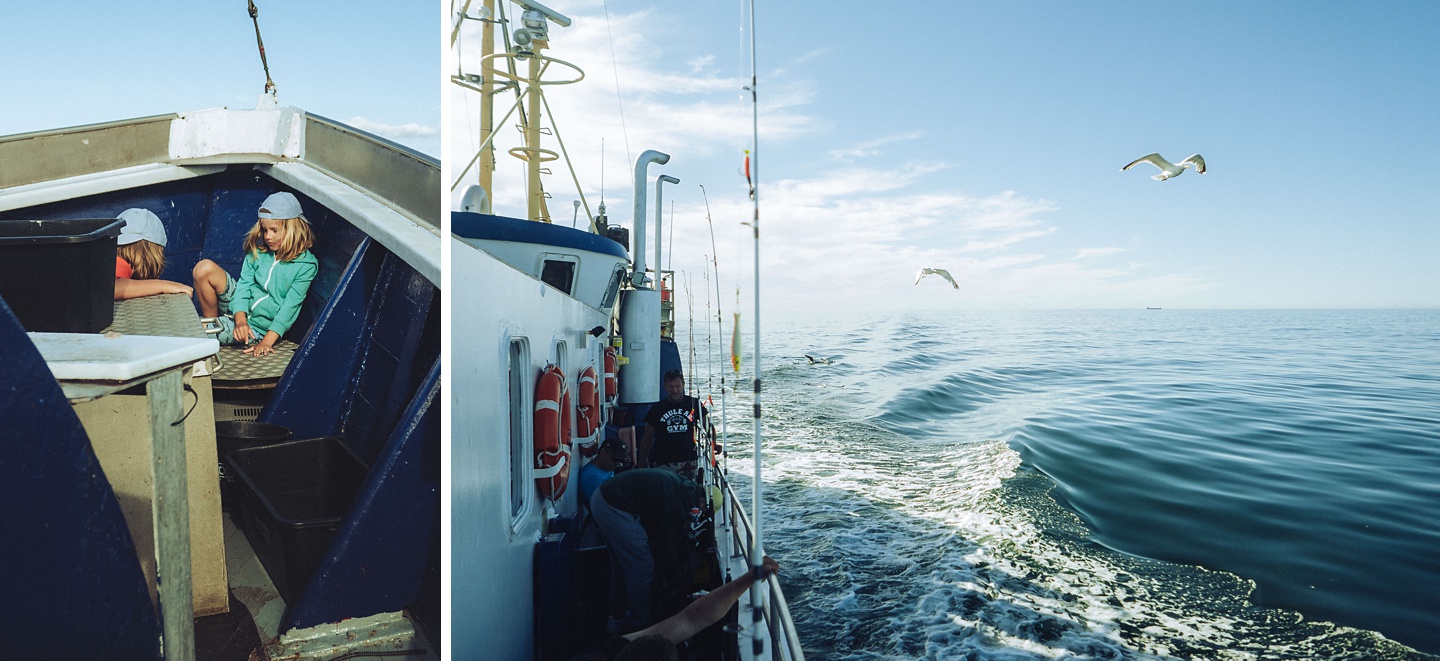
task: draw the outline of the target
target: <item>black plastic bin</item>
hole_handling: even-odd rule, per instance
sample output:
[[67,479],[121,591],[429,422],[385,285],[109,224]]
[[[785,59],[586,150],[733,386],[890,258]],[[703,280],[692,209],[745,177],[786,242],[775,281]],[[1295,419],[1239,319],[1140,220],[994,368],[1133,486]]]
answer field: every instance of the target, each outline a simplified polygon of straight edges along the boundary
[[117,237],[126,221],[110,219],[42,220],[0,220],[0,294],[28,332],[95,333],[112,324]]
[[321,437],[237,450],[230,453],[228,459],[241,487],[240,509],[241,527],[283,599],[291,603],[298,597],[319,564],[352,501],[363,484],[368,469],[338,437]]
[[217,455],[219,460],[220,487],[222,511],[234,511],[240,498],[238,481],[227,461],[228,454],[236,450],[275,444],[289,440],[292,436],[291,430],[283,426],[253,421],[218,421],[216,425]]
[[290,429],[280,425],[253,421],[218,421],[216,425],[217,451],[222,461],[230,452],[241,449],[270,445],[289,440],[293,435]]

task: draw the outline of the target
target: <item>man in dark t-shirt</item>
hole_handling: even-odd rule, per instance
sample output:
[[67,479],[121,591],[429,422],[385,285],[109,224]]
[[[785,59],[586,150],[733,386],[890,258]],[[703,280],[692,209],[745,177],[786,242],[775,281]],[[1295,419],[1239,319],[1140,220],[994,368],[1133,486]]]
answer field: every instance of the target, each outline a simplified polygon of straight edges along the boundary
[[695,433],[708,417],[708,412],[698,399],[685,394],[685,384],[683,374],[676,369],[665,373],[664,381],[667,398],[651,406],[645,418],[647,427],[638,449],[639,453],[638,460],[642,466],[649,466],[667,468],[688,474],[692,474],[696,466],[697,454]]

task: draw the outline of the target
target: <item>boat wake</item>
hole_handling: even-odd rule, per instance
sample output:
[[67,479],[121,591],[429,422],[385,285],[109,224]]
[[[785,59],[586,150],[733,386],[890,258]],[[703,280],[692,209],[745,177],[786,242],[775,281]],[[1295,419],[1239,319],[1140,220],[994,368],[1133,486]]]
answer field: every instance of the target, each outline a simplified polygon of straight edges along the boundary
[[[1305,619],[1297,611],[1257,606],[1256,583],[1232,573],[1131,555],[1104,546],[1094,539],[1083,517],[1061,502],[1053,478],[1023,463],[1015,445],[1019,434],[1035,432],[1023,420],[1038,420],[1069,394],[1041,384],[1052,375],[1023,370],[967,368],[948,377],[931,373],[916,382],[920,368],[894,350],[881,357],[853,350],[828,373],[828,388],[813,387],[814,374],[802,363],[782,363],[766,368],[765,529],[767,552],[782,562],[781,581],[807,653],[827,659],[965,658],[970,659],[1309,659],[1326,658],[1421,659],[1432,658],[1373,632]],[[749,425],[731,423],[729,473],[743,495],[751,464]],[[750,411],[750,382],[742,372],[731,421]]]

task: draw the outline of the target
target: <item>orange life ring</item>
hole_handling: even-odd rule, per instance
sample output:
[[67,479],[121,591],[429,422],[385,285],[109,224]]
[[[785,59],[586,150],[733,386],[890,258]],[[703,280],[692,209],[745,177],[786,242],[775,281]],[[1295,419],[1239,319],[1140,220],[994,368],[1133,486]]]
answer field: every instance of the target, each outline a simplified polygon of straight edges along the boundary
[[[598,384],[594,368],[588,366],[579,374],[578,385],[577,418],[577,437],[588,438],[595,434],[600,425],[601,415]],[[599,442],[581,443],[582,454],[587,457],[591,457],[598,453]]]
[[607,347],[605,351],[604,362],[604,375],[603,373],[605,398],[606,402],[613,401],[617,394],[617,383],[616,374],[618,366],[617,355],[617,350],[613,347]]
[[547,365],[537,382],[534,413],[535,478],[541,497],[557,501],[563,494],[568,483],[571,442],[571,400],[562,371],[554,365]]

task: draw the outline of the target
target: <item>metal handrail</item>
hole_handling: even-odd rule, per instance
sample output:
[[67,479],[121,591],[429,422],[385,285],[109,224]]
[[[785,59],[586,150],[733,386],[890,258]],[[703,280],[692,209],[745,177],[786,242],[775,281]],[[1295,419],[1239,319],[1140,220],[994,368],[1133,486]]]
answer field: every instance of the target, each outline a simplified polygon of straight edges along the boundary
[[[804,661],[804,654],[786,601],[776,576],[772,575],[765,579],[767,583],[769,599],[763,604],[762,612],[769,627],[772,644],[776,641],[783,641],[786,657],[792,661]],[[729,481],[720,476],[720,482],[723,486],[730,506],[731,514],[739,525],[731,526],[732,537],[739,548],[746,548],[746,555],[749,555],[747,546],[750,539],[750,521],[736,498]]]

